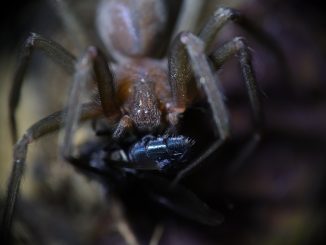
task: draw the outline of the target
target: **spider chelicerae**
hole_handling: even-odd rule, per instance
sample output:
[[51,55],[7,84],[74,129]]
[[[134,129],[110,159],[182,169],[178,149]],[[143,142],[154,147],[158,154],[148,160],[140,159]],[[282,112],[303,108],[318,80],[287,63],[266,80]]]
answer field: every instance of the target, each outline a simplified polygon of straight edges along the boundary
[[[111,166],[119,171],[132,170],[138,173],[149,171],[163,171],[180,162],[187,162],[182,170],[178,171],[173,181],[162,180],[163,185],[168,185],[171,191],[187,198],[204,213],[194,218],[207,223],[220,223],[220,216],[211,216],[208,208],[189,191],[179,185],[180,180],[221,146],[230,135],[229,119],[228,114],[219,85],[218,77],[215,73],[231,56],[236,55],[239,61],[243,78],[246,84],[252,109],[255,135],[258,136],[262,127],[262,114],[260,98],[252,65],[250,52],[244,38],[237,37],[219,47],[214,47],[214,41],[217,34],[227,22],[232,21],[238,24],[262,42],[273,48],[273,43],[266,34],[250,22],[237,11],[229,8],[218,8],[197,34],[186,31],[180,33],[175,36],[164,59],[151,58],[151,54],[161,46],[160,37],[165,33],[168,20],[165,1],[153,1],[149,0],[133,1],[101,0],[98,5],[96,26],[100,37],[112,59],[110,63],[102,51],[94,46],[88,47],[84,53],[77,58],[57,43],[34,33],[27,37],[14,79],[10,96],[10,110],[11,129],[13,140],[17,141],[17,135],[15,114],[27,66],[34,50],[39,49],[61,66],[64,70],[73,75],[73,80],[66,108],[50,115],[32,125],[17,142],[14,148],[13,168],[10,177],[4,213],[4,233],[9,233],[22,176],[24,171],[28,145],[43,136],[63,127],[65,136],[61,147],[63,157],[77,168],[98,172],[111,171]],[[131,142],[125,148],[111,147],[106,149],[108,155],[99,162],[91,158],[88,163],[73,154],[72,139],[79,121],[101,118],[101,122],[108,125],[111,131],[105,133],[115,142],[122,142],[127,135],[133,135]],[[180,118],[192,104],[201,99],[206,100],[210,108],[214,128],[211,132],[217,132],[216,141],[190,163],[187,154],[191,150],[194,140],[180,134],[178,128]],[[82,103],[80,94],[89,82],[93,82],[96,88],[88,103]],[[113,153],[118,153],[118,159],[112,157]],[[176,202],[174,209],[181,210]],[[184,216],[191,216],[190,211]],[[66,22],[72,26],[66,18]]]

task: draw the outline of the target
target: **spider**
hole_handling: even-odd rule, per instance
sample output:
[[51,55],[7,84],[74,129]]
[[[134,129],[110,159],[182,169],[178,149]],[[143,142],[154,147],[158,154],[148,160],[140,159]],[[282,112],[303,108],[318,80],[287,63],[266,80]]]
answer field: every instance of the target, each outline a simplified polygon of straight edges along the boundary
[[[3,221],[5,232],[9,232],[22,176],[24,171],[28,145],[43,136],[64,127],[64,139],[61,147],[63,158],[78,168],[84,167],[73,153],[72,139],[78,122],[98,118],[114,130],[107,135],[115,142],[123,141],[127,135],[134,135],[132,150],[119,149],[120,157],[130,154],[126,159],[117,161],[121,168],[126,168],[142,171],[163,171],[166,165],[176,164],[175,155],[182,155],[177,161],[187,160],[184,153],[191,150],[190,139],[178,133],[178,125],[182,116],[194,102],[203,99],[208,102],[216,135],[216,141],[211,145],[194,160],[177,173],[172,183],[165,183],[181,193],[180,181],[225,142],[230,135],[229,117],[219,85],[219,79],[215,73],[233,54],[238,57],[243,77],[248,91],[255,130],[254,138],[257,142],[263,123],[263,116],[260,99],[249,49],[243,37],[237,37],[219,47],[214,47],[214,40],[221,28],[230,21],[237,23],[260,41],[275,50],[275,46],[268,35],[251,23],[239,12],[230,8],[218,8],[196,35],[186,30],[175,36],[164,59],[151,58],[152,53],[160,48],[160,36],[164,34],[167,23],[167,11],[165,1],[142,0],[136,1],[101,0],[98,5],[96,26],[100,37],[113,61],[108,62],[106,55],[97,47],[89,46],[78,59],[57,43],[32,32],[25,42],[22,55],[14,79],[10,96],[9,112],[13,139],[17,141],[17,135],[15,115],[27,66],[34,50],[39,49],[56,62],[66,71],[74,76],[66,108],[50,115],[33,124],[15,144],[13,154],[13,167],[9,182]],[[91,80],[95,84],[96,90],[88,103],[82,103],[80,94]],[[173,140],[180,139],[179,143],[173,143],[174,153],[169,153],[167,144],[163,139]],[[95,169],[101,172],[108,168],[96,164]],[[151,149],[147,148],[148,144],[154,144]],[[192,196],[187,192],[184,196]],[[163,131],[165,136],[160,136]]]

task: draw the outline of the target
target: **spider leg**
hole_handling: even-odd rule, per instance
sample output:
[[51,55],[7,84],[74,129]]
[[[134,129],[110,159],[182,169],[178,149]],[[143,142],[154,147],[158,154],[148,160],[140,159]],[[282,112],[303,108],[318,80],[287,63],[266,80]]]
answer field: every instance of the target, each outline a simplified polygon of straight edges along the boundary
[[204,41],[205,45],[205,51],[210,50],[218,32],[230,21],[234,22],[240,26],[268,48],[272,50],[279,58],[284,59],[283,54],[277,43],[270,35],[253,23],[238,11],[230,8],[226,8],[222,7],[223,8],[218,8],[206,23],[198,35],[200,39]]
[[219,139],[213,144],[198,158],[184,169],[180,171],[173,182],[174,184],[178,183],[181,179],[206,158],[213,152],[222,145],[229,135],[229,122],[225,104],[223,100],[223,96],[218,86],[218,78],[214,76],[209,64],[206,56],[204,52],[204,43],[200,39],[189,32],[182,32],[178,37],[179,45],[183,44],[185,47],[190,59],[190,63],[196,79],[197,84],[203,89],[206,95],[212,111],[214,123],[216,127],[219,134]]
[[[291,75],[283,52],[275,40],[267,33],[249,20],[236,10],[229,8],[218,8],[208,20],[199,33],[198,36],[204,43],[204,49],[207,54],[211,49],[217,34],[229,21],[231,21],[237,24],[249,33],[274,54],[279,62],[281,68],[286,77],[286,81],[291,81]],[[172,93],[172,97],[174,106],[171,110],[170,115],[170,121],[172,125],[177,124],[177,115],[183,112],[187,106],[187,88],[192,76],[191,68],[190,68],[188,60],[187,53],[182,44],[178,41],[179,37],[177,36],[172,44],[168,57],[169,57],[168,61],[170,76],[170,80],[169,78]]]
[[253,67],[251,62],[252,58],[248,47],[243,38],[239,37],[236,37],[211,53],[209,57],[210,57],[214,65],[217,70],[225,63],[227,59],[234,55],[238,58],[243,77],[245,81],[247,88],[254,119],[255,127],[260,131],[263,124],[263,113],[261,107],[261,97],[257,87],[257,84]]
[[264,124],[264,114],[263,116],[261,97],[257,87],[257,84],[254,71],[251,60],[252,60],[249,48],[242,37],[236,37],[211,53],[210,57],[216,69],[220,69],[220,68],[231,56],[236,55],[239,61],[242,74],[246,84],[252,110],[253,115],[254,127],[254,132],[252,136],[249,140],[240,151],[234,161],[230,164],[232,171],[238,168],[250,154],[254,151],[258,144],[261,138],[262,128]]
[[[62,111],[58,111],[39,121],[30,127],[14,147],[13,156],[13,166],[9,180],[8,185],[7,196],[5,202],[2,224],[3,226],[1,232],[1,238],[4,242],[5,245],[8,239],[12,222],[13,215],[16,202],[19,192],[20,183],[24,172],[27,150],[29,144],[43,136],[57,130],[62,126],[64,117],[66,113]],[[98,104],[94,103],[89,103],[81,106],[80,120],[85,120],[97,117],[103,113],[101,109]]]
[[149,242],[149,245],[158,245],[161,240],[162,236],[164,232],[164,228],[165,228],[163,224],[161,223],[157,223],[159,224],[156,224],[152,233],[151,238]]
[[234,22],[245,30],[250,34],[257,40],[274,54],[280,65],[280,67],[287,78],[287,82],[291,80],[291,74],[284,55],[283,51],[271,35],[270,35],[253,23],[243,15],[239,12],[233,9],[229,8],[222,8],[217,9],[214,13],[212,17],[210,17],[198,35],[200,39],[204,41],[205,45],[205,52],[211,50],[213,44],[217,34],[224,26],[224,25],[230,21]]
[[75,46],[75,48],[76,46],[81,53],[85,48],[90,43],[87,37],[85,29],[83,27],[69,4],[66,0],[51,0],[51,2],[57,10],[58,14],[67,30],[71,35],[69,36],[73,39]]
[[189,82],[193,76],[188,60],[188,55],[183,43],[180,40],[181,33],[175,37],[173,42],[169,51],[168,58],[169,79],[172,95],[172,101],[173,105],[170,110],[169,115],[169,120],[173,129],[178,122],[178,115],[184,112],[187,106],[188,101],[187,96],[187,90]]
[[181,8],[177,23],[174,31],[173,37],[174,37],[179,33],[183,31],[194,31],[196,24],[200,18],[202,11],[205,6],[205,1],[189,0],[187,1],[183,1],[181,5]]
[[17,140],[17,128],[15,114],[20,98],[21,90],[24,80],[27,69],[30,62],[31,57],[34,50],[40,50],[43,52],[63,68],[67,72],[71,74],[74,72],[75,57],[58,44],[35,33],[31,33],[24,43],[23,48],[16,71],[14,77],[12,86],[10,91],[9,102],[9,113],[11,136],[14,144]]
[[119,114],[119,108],[116,103],[113,75],[109,68],[109,67],[104,55],[97,48],[90,46],[85,53],[76,63],[76,67],[72,85],[69,94],[67,106],[67,112],[65,120],[64,136],[62,146],[61,148],[63,157],[69,161],[69,159],[73,159],[72,152],[72,141],[75,130],[79,121],[81,105],[81,94],[86,88],[86,84],[93,78],[96,82],[99,94],[99,104],[102,108],[103,114],[108,118],[112,118]]

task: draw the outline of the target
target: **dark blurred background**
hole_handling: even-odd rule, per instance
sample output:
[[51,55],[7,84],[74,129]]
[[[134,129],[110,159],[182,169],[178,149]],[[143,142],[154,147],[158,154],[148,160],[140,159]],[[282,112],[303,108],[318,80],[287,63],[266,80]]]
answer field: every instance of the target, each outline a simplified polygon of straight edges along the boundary
[[[266,122],[263,138],[255,152],[242,165],[233,165],[232,159],[239,151],[251,132],[248,101],[236,59],[232,59],[219,71],[230,110],[233,140],[224,147],[182,183],[226,217],[224,223],[217,227],[206,227],[169,214],[160,224],[164,229],[159,244],[324,244],[325,210],[325,200],[324,196],[326,177],[325,160],[326,126],[326,67],[325,63],[326,45],[326,25],[325,10],[321,1],[277,0],[235,0],[231,1],[204,1],[195,31],[219,5],[235,7],[272,36],[279,44],[284,54],[291,75],[284,73],[284,66],[275,58],[275,54],[253,39],[250,35],[233,24],[227,24],[217,39],[217,46],[237,35],[245,36],[251,49],[260,88],[264,95],[263,103]],[[22,185],[22,192],[14,226],[15,244],[126,244],[112,224],[111,210],[101,186],[75,171],[57,157],[57,134],[44,138],[30,147],[27,170]],[[2,1],[0,53],[0,190],[3,198],[10,169],[12,145],[8,131],[7,104],[10,84],[21,45],[30,32],[40,33],[60,43],[74,54],[79,55],[70,36],[64,28],[49,1],[36,0],[32,1]],[[22,95],[22,102],[17,114],[20,135],[35,121],[64,106],[69,78],[47,58],[35,53]],[[140,244],[148,244],[154,227],[149,214],[144,210],[126,210],[126,217]],[[80,16],[89,33],[93,33],[94,1],[71,1],[77,16]],[[90,34],[90,40],[99,41]]]

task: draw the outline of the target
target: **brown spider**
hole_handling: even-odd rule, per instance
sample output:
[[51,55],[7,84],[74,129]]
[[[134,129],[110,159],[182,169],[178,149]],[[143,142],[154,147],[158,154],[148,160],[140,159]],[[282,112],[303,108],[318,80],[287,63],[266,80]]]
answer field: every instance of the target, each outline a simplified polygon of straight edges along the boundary
[[[212,47],[217,33],[227,22],[232,21],[237,23],[265,44],[275,50],[275,46],[266,34],[253,25],[237,11],[229,8],[218,8],[196,35],[189,32],[179,33],[174,39],[167,55],[167,60],[150,58],[150,54],[160,46],[159,38],[164,32],[167,22],[167,12],[164,1],[143,0],[135,1],[101,0],[97,10],[97,28],[100,36],[108,51],[115,61],[108,63],[106,57],[98,48],[90,46],[78,59],[58,44],[37,34],[31,34],[26,40],[22,56],[14,80],[10,96],[10,109],[11,131],[15,142],[17,138],[15,114],[27,66],[34,49],[39,49],[59,64],[74,77],[67,108],[50,115],[32,125],[17,142],[14,148],[13,168],[9,183],[3,222],[6,233],[10,229],[16,201],[19,191],[20,182],[24,171],[28,145],[39,138],[62,127],[64,122],[65,135],[62,147],[62,155],[71,163],[75,158],[72,154],[72,137],[78,122],[105,116],[106,123],[115,128],[112,134],[112,139],[121,140],[128,131],[140,136],[165,131],[176,134],[180,116],[199,98],[207,100],[218,135],[216,141],[196,159],[177,174],[173,183],[175,185],[196,166],[218,149],[229,136],[229,121],[227,111],[219,85],[219,81],[212,68],[219,69],[230,56],[237,55],[249,95],[256,135],[260,133],[262,125],[262,115],[260,98],[253,69],[249,50],[243,38],[237,37],[220,47]],[[97,91],[89,103],[81,104],[80,92],[85,89],[85,84],[90,80],[94,81]],[[134,162],[133,169],[142,168],[142,163]],[[158,169],[154,163],[148,169]],[[255,141],[259,138],[254,136]]]

